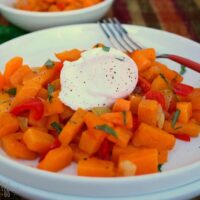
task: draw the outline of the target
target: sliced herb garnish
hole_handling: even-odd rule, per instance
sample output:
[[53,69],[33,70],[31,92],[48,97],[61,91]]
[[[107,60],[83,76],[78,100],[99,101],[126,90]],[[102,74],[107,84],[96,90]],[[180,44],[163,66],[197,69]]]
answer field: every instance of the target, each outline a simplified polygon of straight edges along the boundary
[[53,68],[54,66],[54,62],[49,59],[45,62],[44,66],[46,66],[48,68]]
[[171,123],[172,127],[175,128],[175,126],[180,115],[181,111],[178,109],[177,109],[174,114],[172,118]]
[[123,115],[123,119],[124,125],[125,127],[127,123],[126,118],[126,112],[124,111],[122,113]]
[[109,52],[110,51],[110,47],[104,46],[102,47],[103,51]]
[[179,74],[180,72],[180,76],[181,75],[185,74],[186,70],[186,67],[183,65],[181,65],[181,68]]
[[118,57],[114,58],[120,61],[124,61],[125,59],[125,57],[121,58],[116,58]]
[[112,135],[113,136],[117,138],[118,138],[116,131],[111,127],[105,124],[101,125],[97,125],[95,128],[98,130],[100,130]]
[[5,91],[5,92],[9,94],[11,96],[15,96],[17,91],[16,88],[11,88]]
[[162,164],[159,164],[158,167],[158,171],[161,172],[162,172]]
[[48,84],[48,89],[47,87],[48,93],[48,99],[50,103],[52,99],[52,94],[55,90],[55,87],[53,86],[54,85]]
[[161,78],[167,83],[168,86],[169,84],[169,83],[167,79],[164,75],[165,74],[160,73]]
[[179,127],[174,128],[174,130],[177,130],[182,128],[182,126],[177,126]]
[[59,123],[56,122],[52,122],[51,125],[59,134],[62,130],[62,128]]

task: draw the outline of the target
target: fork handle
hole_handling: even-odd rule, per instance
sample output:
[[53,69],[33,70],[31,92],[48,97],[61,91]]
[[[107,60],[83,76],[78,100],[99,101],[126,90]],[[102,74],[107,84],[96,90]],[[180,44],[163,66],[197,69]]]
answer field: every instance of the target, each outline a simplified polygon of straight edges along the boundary
[[164,58],[169,59],[176,62],[189,68],[195,71],[200,73],[200,63],[198,63],[189,59],[176,55],[172,54],[160,54],[162,55],[158,55],[157,58]]

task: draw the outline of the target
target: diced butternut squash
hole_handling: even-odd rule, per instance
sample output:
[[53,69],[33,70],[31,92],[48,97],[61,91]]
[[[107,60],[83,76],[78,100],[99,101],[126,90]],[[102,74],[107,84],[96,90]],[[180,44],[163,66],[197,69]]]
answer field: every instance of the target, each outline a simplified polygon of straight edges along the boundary
[[65,122],[72,117],[75,111],[70,108],[71,107],[65,106],[64,107],[64,111],[63,112],[59,114],[59,117],[61,122]]
[[8,112],[10,108],[11,103],[11,99],[9,95],[6,93],[0,93],[0,112]]
[[132,132],[129,130],[125,128],[120,127],[116,127],[114,130],[116,131],[117,137],[117,138],[111,135],[108,135],[108,140],[112,141],[114,143],[119,146],[123,147],[124,149],[127,146],[130,139],[132,135]]
[[179,111],[180,109],[180,114],[178,120],[180,122],[185,123],[189,122],[190,119],[192,115],[192,106],[191,102],[177,102],[176,107]]
[[158,152],[158,162],[159,164],[163,164],[168,161],[168,150],[161,150],[159,151]]
[[108,124],[108,122],[99,116],[98,116],[91,112],[89,112],[85,115],[84,120],[84,121],[88,129],[91,129],[97,127],[95,126],[101,125]]
[[165,80],[160,76],[160,75],[156,77],[153,81],[151,85],[151,90],[158,91],[166,89],[170,88],[169,87]]
[[72,61],[70,62],[77,60],[81,57],[81,51],[77,49],[71,49],[73,50],[65,51],[64,51],[60,53],[55,54],[58,59],[63,62],[64,61]]
[[133,127],[133,122],[132,113],[129,111],[124,111],[122,112],[114,112],[106,113],[101,115],[101,118],[115,125],[122,126],[127,128],[130,129]]
[[24,76],[25,76],[30,73],[32,72],[30,71],[32,71],[28,65],[24,65],[20,67],[10,76],[10,81],[11,85],[16,87],[17,85],[22,84],[22,83]]
[[35,97],[40,90],[41,89],[41,85],[36,82],[32,82],[32,83],[24,85],[23,85],[19,91],[17,91],[17,93],[15,97],[12,102],[11,106],[12,108],[18,105],[23,103],[28,100]]
[[80,160],[85,160],[89,158],[91,156],[89,154],[83,151],[76,145],[70,145],[71,149],[72,147],[73,155],[73,162],[74,160],[77,164]]
[[133,114],[137,114],[138,112],[138,108],[139,104],[142,99],[142,97],[138,95],[131,95],[129,98],[131,102],[130,109],[130,110]]
[[112,161],[115,163],[117,163],[120,155],[123,154],[127,154],[135,152],[138,148],[133,146],[134,145],[129,145],[124,148],[119,146],[115,145],[112,150]]
[[112,161],[108,161],[102,160],[95,158],[90,158],[86,160],[83,160],[79,161],[77,168],[77,173],[79,176],[83,176],[100,177],[113,177],[115,175],[115,171],[113,162]]
[[159,62],[155,61],[152,65],[152,67],[157,67],[159,68],[159,72],[158,76],[160,73],[162,74],[170,81],[171,81],[176,78],[178,73],[170,69],[165,65]]
[[173,128],[172,125],[171,121],[165,121],[164,124],[163,129],[168,132],[173,134],[177,134],[179,133],[183,134],[183,133],[188,135],[194,137],[198,136],[200,132],[200,125],[197,124],[192,122],[184,123],[177,122]]
[[142,99],[140,103],[139,102],[138,113],[138,118],[140,122],[143,122],[153,126],[159,126],[157,127],[162,128],[164,121],[165,117],[161,106],[157,101],[153,100],[146,99]]
[[54,138],[54,137],[46,132],[40,130],[35,128],[28,128],[26,132],[25,133],[24,132],[23,139],[26,145],[29,149],[33,151],[41,154],[44,153],[49,150],[49,149],[53,143],[55,139]]
[[160,129],[153,126],[148,125],[144,123],[141,123],[138,129],[135,133],[132,140],[133,144],[134,145],[138,147],[145,147],[152,148],[156,148],[159,150],[168,150],[172,149],[175,144],[176,139],[175,138],[174,136]]
[[43,160],[41,161],[40,162],[37,167],[40,169],[49,171],[54,172],[56,172],[64,168],[70,164],[72,160],[73,154],[73,153],[70,147],[68,146],[63,146],[59,147],[49,151]]
[[3,113],[0,113],[0,138],[2,138],[2,137],[16,132],[19,128],[19,124],[17,118],[9,113],[5,112],[1,112]]
[[83,127],[84,123],[84,116],[86,115],[87,111],[79,108],[77,110],[66,124],[62,130],[59,136],[59,140],[60,140],[62,144],[66,145],[70,143],[76,135],[80,132],[82,127]]
[[59,125],[59,116],[55,114],[56,115],[52,115],[48,117],[47,122],[47,128],[50,130],[54,130],[54,129],[51,124],[54,122],[58,123]]
[[199,102],[200,96],[200,88],[195,88],[192,92],[192,93],[187,96],[188,100],[191,101],[192,105],[192,109],[195,110],[200,110],[200,100]]
[[4,79],[5,77],[6,82],[9,82],[11,76],[21,67],[23,62],[23,58],[21,57],[15,57],[13,58],[6,63],[4,74]]
[[199,122],[200,122],[200,110],[193,110],[192,115],[193,118]]
[[14,158],[21,159],[33,160],[34,159],[37,157],[37,154],[34,152],[28,149],[26,145],[24,144],[23,139],[23,133],[13,133],[15,134],[10,134],[6,136],[1,139],[2,142],[2,146],[5,152],[10,156]]
[[96,153],[100,147],[105,137],[105,135],[102,135],[102,137],[98,137],[101,136],[96,134],[101,134],[101,132],[102,131],[94,130],[90,133],[91,132],[87,130],[83,132],[81,136],[79,144],[79,148],[85,152],[91,155],[92,154]]
[[47,100],[44,105],[44,116],[48,116],[62,113],[64,110],[64,106],[60,99],[57,97],[52,97],[51,101]]
[[114,104],[112,110],[113,112],[128,111],[130,110],[131,103],[130,100],[122,99],[117,99]]
[[137,65],[139,72],[141,72],[147,70],[149,67],[150,69],[150,67],[152,63],[152,61],[148,58],[139,50],[136,50],[130,54],[130,57],[134,60]]
[[119,172],[119,175],[124,175],[124,170],[122,174],[120,174],[121,170],[121,167],[120,167],[125,161],[129,161],[136,166],[136,170],[135,174],[137,175],[141,175],[153,173],[156,173],[158,169],[158,153],[157,149],[139,149],[133,153],[128,154],[124,154],[120,155],[119,160],[118,168]]
[[37,96],[37,97],[41,98],[45,100],[48,98],[48,93],[47,89],[43,88],[41,88],[38,93]]
[[140,52],[147,58],[152,61],[155,61],[156,57],[156,52],[154,48],[147,48],[145,49],[141,49]]

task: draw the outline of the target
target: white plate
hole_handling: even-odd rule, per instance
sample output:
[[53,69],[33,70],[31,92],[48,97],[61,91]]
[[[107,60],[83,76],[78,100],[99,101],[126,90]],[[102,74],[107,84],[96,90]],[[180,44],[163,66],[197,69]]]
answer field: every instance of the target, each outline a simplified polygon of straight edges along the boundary
[[7,20],[23,29],[30,31],[33,31],[56,26],[72,24],[87,23],[95,22],[102,18],[108,11],[110,8],[112,4],[113,0],[106,0],[93,6],[82,9],[69,11],[57,12],[38,12],[19,10],[14,8],[13,5],[16,0],[0,0],[0,10],[2,14]]
[[[20,184],[37,189],[42,190],[48,194],[50,192],[62,195],[74,195],[86,197],[128,197],[138,195],[143,195],[176,188],[186,185],[196,181],[200,181],[200,138],[194,138],[189,144],[178,140],[175,147],[170,153],[169,158],[169,162],[163,166],[163,172],[161,173],[142,176],[123,178],[91,178],[74,176],[75,172],[75,164],[59,173],[51,173],[38,170],[29,166],[35,166],[36,162],[16,161],[9,158],[1,151],[0,154],[0,171],[3,176]],[[100,41],[109,46],[109,43],[97,25],[92,24],[86,25],[77,25],[50,29],[29,34],[6,43],[0,46],[0,67],[2,70],[7,60],[14,56],[19,55],[24,57],[24,61],[32,66],[37,66],[43,64],[48,58],[55,59],[53,53],[68,49],[75,48],[87,49]],[[200,54],[200,45],[187,39],[162,31],[136,26],[126,26],[131,36],[137,39],[143,45],[149,47],[155,47],[159,52],[168,53],[175,53],[192,59],[199,62]],[[193,85],[200,88],[200,75],[188,69],[185,78],[185,82]],[[179,70],[180,66],[170,61],[162,60],[172,68]],[[196,184],[194,189],[200,193],[200,185]],[[0,176],[0,182],[4,182]],[[192,191],[187,194],[193,194]]]

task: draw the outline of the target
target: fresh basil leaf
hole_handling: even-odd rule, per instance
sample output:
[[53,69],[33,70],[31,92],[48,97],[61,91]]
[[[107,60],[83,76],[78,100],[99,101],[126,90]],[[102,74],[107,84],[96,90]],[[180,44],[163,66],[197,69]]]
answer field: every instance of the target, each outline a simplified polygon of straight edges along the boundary
[[99,125],[95,127],[97,130],[100,130],[112,135],[113,136],[117,138],[118,137],[116,131],[111,127],[105,124],[101,125]]
[[59,134],[62,130],[62,127],[60,126],[61,125],[56,122],[52,122],[51,125]]
[[158,171],[161,172],[162,172],[162,164],[159,164],[158,167]]
[[48,99],[51,103],[52,98],[52,94],[55,90],[55,88],[52,84],[48,84],[48,89],[47,87],[48,93]]
[[45,62],[44,66],[46,66],[48,68],[53,68],[55,64],[54,63],[54,62],[49,59]]
[[172,118],[171,123],[172,127],[175,128],[175,126],[180,115],[181,111],[178,109],[177,109],[174,114]]
[[183,65],[181,65],[181,68],[179,73],[181,74],[179,75],[182,75],[186,73],[186,67]]
[[103,51],[109,52],[110,51],[110,47],[103,46],[103,48],[102,46]]
[[11,88],[5,91],[7,93],[11,96],[15,96],[17,92],[16,88]]

